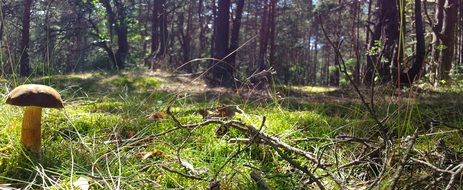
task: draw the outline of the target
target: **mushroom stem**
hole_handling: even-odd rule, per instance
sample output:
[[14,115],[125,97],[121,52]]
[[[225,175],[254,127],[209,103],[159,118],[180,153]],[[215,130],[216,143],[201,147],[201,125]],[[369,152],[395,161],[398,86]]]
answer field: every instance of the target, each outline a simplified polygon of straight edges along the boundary
[[42,109],[41,107],[31,106],[27,106],[24,113],[21,134],[21,141],[24,146],[29,150],[36,153],[40,153],[41,147],[41,113]]

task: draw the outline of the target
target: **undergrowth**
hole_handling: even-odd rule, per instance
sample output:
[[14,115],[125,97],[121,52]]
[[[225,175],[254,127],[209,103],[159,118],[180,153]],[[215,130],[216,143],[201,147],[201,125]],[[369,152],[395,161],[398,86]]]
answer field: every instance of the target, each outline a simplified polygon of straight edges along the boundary
[[[206,94],[195,95],[204,97],[199,102],[197,98],[176,94],[162,90],[161,85],[170,85],[164,79],[136,74],[127,74],[111,75],[101,74],[80,74],[32,78],[13,84],[2,80],[1,93],[3,97],[15,86],[24,83],[38,83],[50,85],[59,90],[65,101],[65,110],[45,109],[42,119],[43,143],[42,148],[43,156],[39,162],[28,159],[19,142],[22,108],[0,103],[0,179],[0,184],[7,183],[17,187],[68,189],[80,178],[85,179],[93,189],[151,189],[155,187],[163,189],[177,188],[196,189],[205,189],[211,182],[206,180],[194,180],[165,169],[193,175],[179,164],[178,157],[192,165],[200,172],[195,175],[208,179],[219,171],[222,166],[233,154],[245,146],[227,143],[230,138],[239,137],[238,133],[231,131],[219,137],[215,134],[217,126],[211,125],[190,130],[177,130],[161,136],[155,135],[176,127],[170,117],[153,120],[149,118],[150,113],[165,112],[169,106],[182,123],[202,122],[200,110],[212,108],[223,103],[216,99],[208,99]],[[379,129],[360,103],[352,102],[326,102],[296,101],[284,98],[268,102],[249,102],[241,97],[230,97],[227,102],[238,106],[245,112],[235,115],[234,119],[258,126],[262,120],[262,116],[266,116],[266,125],[262,130],[292,145],[309,150],[317,150],[328,142],[322,140],[316,141],[298,141],[306,137],[329,138],[342,134],[368,138],[378,134]],[[248,174],[256,168],[262,172],[267,183],[275,189],[302,189],[306,187],[301,186],[299,175],[269,147],[253,145],[233,159],[219,174],[222,189],[258,189]],[[461,102],[434,101],[425,103],[408,103],[405,99],[400,106],[394,103],[377,105],[377,111],[382,115],[389,115],[387,127],[391,129],[396,137],[410,135],[417,127],[421,130],[433,130],[428,128],[431,116],[460,127],[463,122]],[[424,150],[431,149],[437,140],[444,138],[448,144],[458,150],[463,150],[460,134],[452,133],[431,136],[417,142],[417,147]],[[337,89],[317,87],[298,87],[285,91],[298,90],[302,93],[336,93]],[[336,150],[341,158],[359,150],[353,147]],[[150,137],[139,143],[126,143],[128,139]],[[442,96],[460,97],[459,93],[453,92]]]

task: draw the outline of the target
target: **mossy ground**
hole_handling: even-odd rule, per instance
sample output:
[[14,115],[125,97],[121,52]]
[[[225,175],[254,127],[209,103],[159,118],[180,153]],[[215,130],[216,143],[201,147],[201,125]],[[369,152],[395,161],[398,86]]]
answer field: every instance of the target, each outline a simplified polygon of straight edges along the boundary
[[[6,81],[2,84],[0,92],[4,97],[13,86],[28,82],[46,84],[59,90],[65,101],[65,110],[44,109],[42,125],[43,137],[42,158],[38,161],[28,160],[19,142],[21,119],[23,109],[0,103],[0,182],[19,186],[44,187],[52,189],[70,189],[72,183],[80,177],[88,179],[92,189],[151,189],[155,187],[163,189],[173,188],[202,189],[208,186],[209,181],[229,157],[244,146],[226,143],[229,138],[241,136],[233,130],[222,137],[216,137],[214,125],[197,128],[193,130],[182,129],[158,137],[148,138],[139,143],[124,143],[129,139],[148,137],[175,127],[173,122],[170,118],[154,121],[146,117],[154,112],[165,111],[169,105],[183,123],[203,121],[199,110],[220,105],[224,99],[212,99],[207,93],[191,95],[186,92],[178,93],[162,90],[162,86],[170,85],[170,81],[138,73],[130,73],[114,75],[103,74],[81,74],[32,78],[15,84]],[[238,105],[247,114],[237,114],[235,118],[259,127],[262,116],[266,116],[266,126],[263,131],[295,146],[314,151],[327,142],[316,142],[312,141],[295,143],[294,139],[309,137],[332,137],[341,134],[369,137],[374,136],[378,131],[368,113],[360,103],[353,101],[313,101],[280,97],[261,102],[251,101],[239,96],[226,97],[226,103]],[[252,168],[257,168],[263,171],[265,180],[276,189],[301,189],[298,175],[267,146],[253,145],[231,161],[218,175],[223,189],[257,189],[249,174]],[[388,125],[398,136],[404,136],[413,132],[415,128],[425,128],[430,118],[444,120],[454,126],[460,127],[463,123],[463,108],[461,103],[431,100],[431,103],[409,103],[404,100],[401,104],[399,112],[397,104],[384,104],[377,107],[378,115],[391,115]],[[463,147],[458,132],[431,136],[420,140],[417,147],[429,150],[439,138],[444,138],[451,146],[460,151]],[[326,94],[317,98],[321,100],[326,95],[329,100],[337,99],[339,93],[329,97],[329,93],[336,93],[339,89],[316,87],[287,88],[280,96],[290,96],[293,90],[308,94]],[[167,168],[189,174],[178,162],[177,155],[192,165],[197,169],[204,172],[198,175],[207,181],[192,180],[165,170]],[[338,151],[340,156],[347,155],[358,150],[353,147]],[[461,98],[461,94],[456,91],[440,95]]]

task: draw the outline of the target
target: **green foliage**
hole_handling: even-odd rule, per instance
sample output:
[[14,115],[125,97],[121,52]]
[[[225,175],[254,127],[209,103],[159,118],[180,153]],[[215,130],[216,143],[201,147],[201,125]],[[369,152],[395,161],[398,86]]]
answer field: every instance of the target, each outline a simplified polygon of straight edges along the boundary
[[367,51],[367,55],[377,55],[381,52],[383,47],[384,47],[384,42],[380,40],[376,40],[375,42],[374,40],[373,46]]

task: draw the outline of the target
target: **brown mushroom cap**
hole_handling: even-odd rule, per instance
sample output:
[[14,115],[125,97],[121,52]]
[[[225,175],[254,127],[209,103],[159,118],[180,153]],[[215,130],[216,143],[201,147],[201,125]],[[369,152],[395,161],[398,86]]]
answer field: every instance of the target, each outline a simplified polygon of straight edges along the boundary
[[33,84],[24,84],[26,85],[21,85],[17,87],[10,92],[7,97],[6,103],[9,104],[19,106],[34,106],[46,108],[63,108],[63,102],[60,95],[56,90],[51,87],[45,85]]

